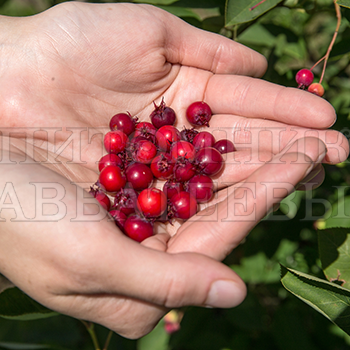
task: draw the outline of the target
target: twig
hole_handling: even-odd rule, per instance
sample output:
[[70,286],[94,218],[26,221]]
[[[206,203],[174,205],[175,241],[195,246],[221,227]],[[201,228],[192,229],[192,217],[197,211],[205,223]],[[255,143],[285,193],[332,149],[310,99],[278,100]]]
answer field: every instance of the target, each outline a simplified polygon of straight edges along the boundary
[[85,325],[85,326],[88,332],[89,333],[95,348],[95,350],[101,350],[101,349],[98,342],[97,336],[94,329],[94,324],[91,322],[87,322],[83,320],[80,321]]
[[336,39],[341,23],[341,13],[340,6],[339,6],[336,1],[338,0],[333,0],[335,8],[337,19],[337,25],[331,41],[327,50],[326,54],[312,66],[311,70],[313,70],[317,65],[323,61],[324,61],[322,72],[319,83],[321,84],[324,77],[325,72],[328,60],[330,54]]
[[107,350],[111,339],[113,334],[112,330],[111,332],[110,330],[106,340],[105,344],[103,348],[103,350]]

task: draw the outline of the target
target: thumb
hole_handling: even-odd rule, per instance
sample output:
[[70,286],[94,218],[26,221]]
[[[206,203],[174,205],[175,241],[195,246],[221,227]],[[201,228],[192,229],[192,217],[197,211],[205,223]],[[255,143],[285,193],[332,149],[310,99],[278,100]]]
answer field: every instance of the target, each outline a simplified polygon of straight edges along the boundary
[[[97,263],[89,265],[85,265],[84,269],[75,267],[74,271],[84,271],[84,275],[95,282],[91,283],[82,281],[80,276],[73,279],[81,281],[76,291],[71,289],[71,293],[85,293],[89,294],[100,293],[101,289],[106,293],[140,300],[168,308],[173,308],[192,305],[226,308],[235,306],[241,303],[247,294],[245,285],[235,272],[225,265],[215,260],[197,253],[186,253],[170,254],[145,247],[122,236],[118,236],[118,239],[112,239],[109,243],[105,238],[94,244],[94,256],[87,257],[86,252],[77,254]],[[95,252],[104,252],[102,256]]]

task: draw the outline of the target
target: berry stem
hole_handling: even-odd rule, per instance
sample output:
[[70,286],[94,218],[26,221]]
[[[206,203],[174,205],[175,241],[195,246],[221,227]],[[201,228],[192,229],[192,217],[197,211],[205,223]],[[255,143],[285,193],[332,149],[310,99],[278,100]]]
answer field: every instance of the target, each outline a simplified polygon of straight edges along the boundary
[[313,70],[317,65],[323,61],[324,61],[322,72],[319,82],[321,84],[324,77],[325,72],[328,60],[330,54],[336,39],[341,23],[341,12],[340,7],[337,3],[337,0],[333,0],[335,8],[337,19],[337,25],[333,35],[333,37],[330,43],[326,53],[320,60],[316,62],[310,70]]
[[105,346],[104,344],[103,350],[107,350],[111,339],[113,334],[114,333],[110,330],[106,339]]
[[250,8],[249,10],[252,11],[253,10],[261,4],[265,2],[267,0],[263,0],[261,1],[255,5]]
[[100,348],[96,333],[94,329],[94,323],[90,322],[87,322],[83,320],[80,321],[83,323],[91,337],[95,350],[99,350],[102,348]]

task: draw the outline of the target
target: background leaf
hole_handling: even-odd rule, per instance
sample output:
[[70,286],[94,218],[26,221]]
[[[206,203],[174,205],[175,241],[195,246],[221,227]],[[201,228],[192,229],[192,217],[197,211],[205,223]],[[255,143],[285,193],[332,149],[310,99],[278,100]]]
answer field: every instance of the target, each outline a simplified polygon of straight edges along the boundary
[[259,3],[259,0],[227,0],[225,25],[227,27],[251,21],[257,18],[274,7],[283,0],[267,0],[252,10],[250,10],[251,8]]
[[0,294],[0,316],[2,317],[20,320],[32,320],[36,319],[50,317],[58,314],[48,309],[35,301],[28,296],[20,290],[17,287],[6,289],[6,290]]
[[169,340],[170,336],[165,330],[164,326],[164,322],[163,320],[158,323],[158,324],[151,333],[150,333],[139,340],[138,339],[137,346],[137,350],[167,350],[168,348]]
[[348,334],[350,334],[350,291],[334,283],[333,283],[281,266],[281,281],[284,287],[293,294],[326,317],[341,328]]
[[328,280],[332,281],[336,281],[345,288],[350,289],[350,229],[344,228],[332,228],[318,231],[319,252],[323,270]]
[[350,8],[350,0],[338,0],[337,3],[341,6],[348,8]]

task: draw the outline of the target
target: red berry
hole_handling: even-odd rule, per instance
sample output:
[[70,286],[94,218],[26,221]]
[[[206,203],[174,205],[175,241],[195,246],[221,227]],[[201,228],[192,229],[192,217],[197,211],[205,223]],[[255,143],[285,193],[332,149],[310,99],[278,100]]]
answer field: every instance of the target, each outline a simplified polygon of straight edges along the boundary
[[174,126],[170,125],[167,125],[163,126],[157,131],[155,135],[157,143],[158,146],[160,150],[165,151],[169,151],[172,144],[180,140],[181,140],[181,135],[179,131]]
[[123,132],[118,130],[114,131],[111,131],[106,134],[104,138],[104,146],[108,153],[117,153],[122,152],[125,148],[128,140],[128,136]]
[[195,198],[188,192],[183,191],[173,196],[170,200],[171,205],[170,206],[170,212],[172,213],[173,217],[186,220],[196,214],[197,210],[197,202]]
[[153,143],[149,140],[141,140],[137,142],[137,146],[135,150],[132,155],[134,160],[138,162],[146,164],[151,163],[151,162],[156,155],[157,153],[157,149],[154,143]]
[[221,139],[223,140],[219,140],[212,146],[216,149],[222,154],[224,154],[236,151],[236,149],[232,141],[225,139]]
[[141,122],[136,125],[135,130],[134,137],[141,136],[142,136],[151,141],[154,143],[155,143],[155,136],[157,129],[151,123],[147,122]]
[[177,181],[183,182],[187,181],[196,174],[196,169],[192,162],[183,157],[179,157],[176,162],[173,170],[174,178]]
[[206,131],[201,131],[194,137],[193,142],[192,142],[195,148],[198,149],[206,147],[213,147],[215,140],[214,136],[210,133]]
[[131,117],[130,113],[118,113],[111,118],[109,126],[111,131],[119,130],[124,132],[127,136],[134,132],[135,128],[136,120]]
[[125,186],[126,183],[126,179],[120,168],[117,166],[109,165],[111,166],[106,166],[101,172],[99,176],[99,182],[102,186],[107,192],[116,192],[118,191]]
[[299,88],[303,88],[307,87],[313,82],[314,76],[314,75],[311,70],[305,68],[298,71],[295,78]]
[[195,156],[196,152],[194,146],[190,143],[186,141],[180,140],[172,145],[170,151],[171,155],[174,160],[177,160],[180,156],[189,160],[193,160]]
[[212,114],[212,112],[208,104],[202,101],[198,101],[193,103],[187,108],[186,114],[187,120],[192,124],[198,126],[209,126],[209,122],[211,118]]
[[207,202],[213,197],[214,189],[214,185],[212,179],[208,176],[200,174],[193,176],[188,182],[187,185],[187,191],[196,199],[198,203],[203,203]]
[[169,154],[165,153],[161,153],[152,160],[150,167],[153,174],[156,178],[161,179],[166,179],[173,175],[174,162],[173,162],[171,157]]
[[124,233],[132,239],[138,242],[142,242],[145,239],[152,236],[154,232],[153,231],[153,227],[152,223],[136,214],[131,214],[126,220],[124,224]]
[[167,207],[167,199],[165,194],[160,189],[154,188],[150,188],[142,191],[139,195],[137,201],[137,206],[141,213],[146,217],[152,218],[157,217],[163,214]]
[[109,211],[110,209],[110,200],[108,196],[100,190],[98,189],[91,188],[89,192],[100,204],[106,211]]
[[194,129],[195,128],[187,129],[185,126],[184,129],[180,132],[182,140],[187,141],[191,143],[193,143],[193,140],[195,136],[200,132]]
[[212,147],[208,147],[206,148],[200,149],[196,155],[194,162],[197,167],[199,172],[203,174],[211,176],[215,175],[220,172],[224,164],[224,160],[220,152],[216,149]]
[[126,174],[127,180],[133,188],[134,190],[139,191],[140,191],[147,188],[152,184],[153,180],[153,174],[151,170],[147,165],[140,163],[133,163],[128,166],[126,170]]
[[157,106],[153,101],[155,108],[150,115],[150,118],[153,125],[158,129],[165,125],[172,125],[175,123],[176,117],[175,111],[171,108],[167,106],[166,105],[164,101],[163,99],[159,106]]
[[113,208],[118,210],[128,216],[129,215],[136,212],[135,211],[135,210],[137,203],[138,194],[134,189],[130,188],[123,188],[115,194]]
[[324,94],[324,90],[323,86],[319,83],[313,83],[308,87],[308,91],[315,94],[316,95],[320,97],[322,97]]
[[125,222],[127,218],[127,217],[124,213],[119,210],[114,209],[109,212],[109,213],[112,217],[114,220],[116,225],[122,230],[123,230]]
[[163,186],[163,191],[169,200],[170,199],[175,195],[183,191],[184,191],[184,187],[183,183],[177,181],[172,179],[170,179],[166,181]]
[[107,154],[101,157],[98,163],[99,172],[100,170],[101,172],[103,168],[107,166],[112,165],[121,167],[123,165],[123,161],[122,160],[118,155],[111,153],[109,154]]

